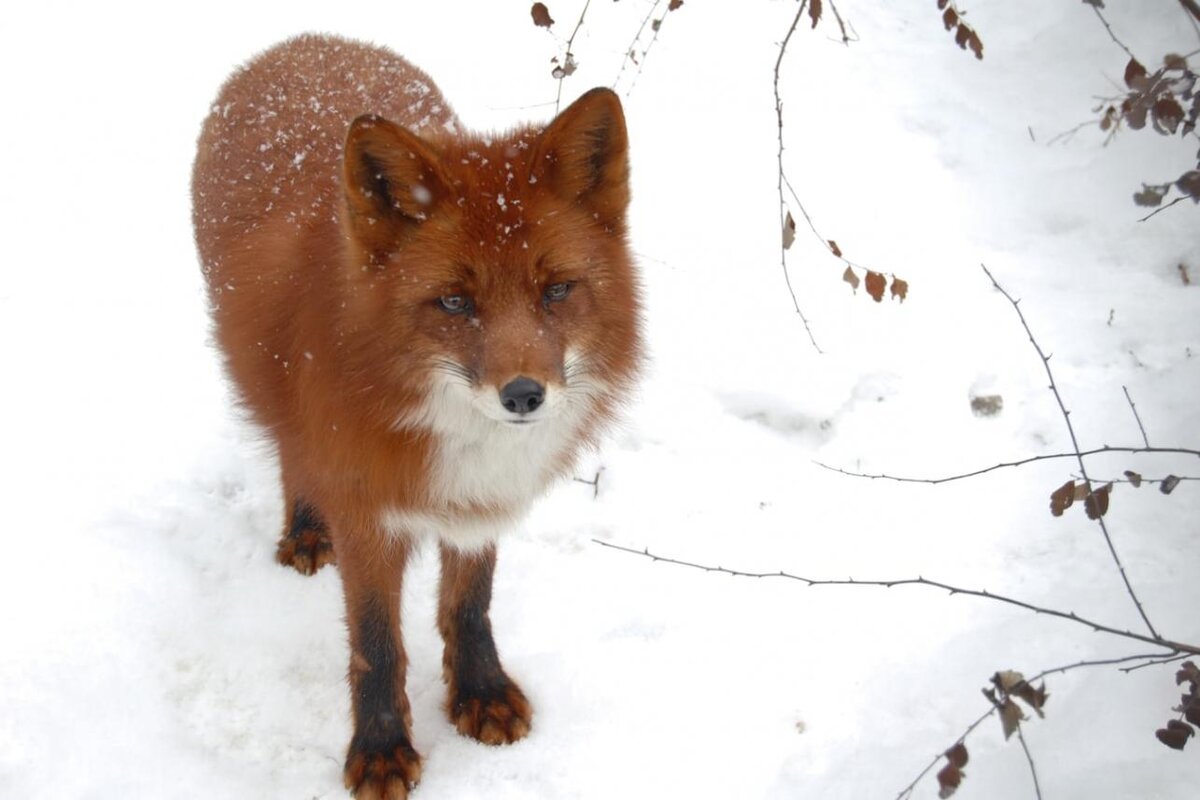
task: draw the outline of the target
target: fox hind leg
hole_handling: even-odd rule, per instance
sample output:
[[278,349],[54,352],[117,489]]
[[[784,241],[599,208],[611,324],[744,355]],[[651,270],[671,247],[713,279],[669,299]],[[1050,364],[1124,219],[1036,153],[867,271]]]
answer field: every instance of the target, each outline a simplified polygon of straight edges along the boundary
[[311,575],[327,564],[337,563],[327,526],[317,509],[302,498],[294,498],[289,506],[283,533],[277,546],[276,559],[282,565],[292,567],[302,574]]

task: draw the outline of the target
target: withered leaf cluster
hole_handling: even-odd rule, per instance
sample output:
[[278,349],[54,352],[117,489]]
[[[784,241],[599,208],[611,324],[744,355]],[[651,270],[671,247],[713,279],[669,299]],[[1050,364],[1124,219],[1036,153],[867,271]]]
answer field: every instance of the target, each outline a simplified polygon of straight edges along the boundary
[[[1089,519],[1099,519],[1108,512],[1110,498],[1113,488],[1113,483],[1109,482],[1094,490],[1089,482],[1069,480],[1050,494],[1050,509],[1053,516],[1062,516],[1066,509],[1078,502],[1082,503]],[[1169,475],[1158,482],[1161,494],[1169,494],[1174,490],[1181,480],[1178,476]],[[1139,488],[1145,480],[1142,475],[1131,470],[1126,470],[1123,475],[1132,487]]]
[[1188,692],[1182,695],[1180,705],[1172,709],[1182,717],[1169,720],[1164,727],[1156,730],[1156,736],[1165,746],[1178,750],[1183,750],[1189,739],[1195,735],[1195,726],[1200,726],[1200,669],[1191,661],[1186,661],[1176,673],[1176,685],[1188,684]]
[[[1039,718],[1044,717],[1043,709],[1048,698],[1044,684],[1036,687],[1029,683],[1020,672],[1009,670],[995,672],[991,679],[991,686],[983,689],[983,693],[998,711],[1006,740],[1018,730],[1021,722],[1027,718],[1018,700],[1035,712]],[[963,769],[968,762],[968,753],[964,743],[960,740],[943,754],[948,761],[937,774],[939,797],[945,800],[953,795],[965,777]]]
[[[1134,130],[1141,130],[1148,126],[1161,135],[1192,136],[1200,119],[1200,93],[1197,89],[1198,77],[1184,56],[1169,52],[1155,71],[1151,72],[1137,59],[1131,57],[1125,68],[1123,77],[1127,92],[1119,103],[1112,103],[1103,108],[1100,124],[1102,130],[1114,132],[1121,123]],[[1159,207],[1173,187],[1196,203],[1200,203],[1200,152],[1198,152],[1196,169],[1188,170],[1174,181],[1161,184],[1143,184],[1142,190],[1132,195],[1136,204],[1149,207]]]
[[983,59],[983,44],[977,32],[964,21],[962,12],[957,9],[951,0],[937,0],[938,9],[943,11],[942,20],[946,30],[955,32],[955,41],[961,49],[970,49],[977,59]]

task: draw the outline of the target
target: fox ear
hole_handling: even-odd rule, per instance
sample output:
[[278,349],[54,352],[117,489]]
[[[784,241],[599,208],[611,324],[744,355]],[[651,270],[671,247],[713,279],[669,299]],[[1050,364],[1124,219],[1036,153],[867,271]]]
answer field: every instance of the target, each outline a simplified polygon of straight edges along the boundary
[[426,220],[449,192],[450,183],[440,165],[437,153],[427,142],[404,128],[376,115],[370,114],[358,117],[351,123],[345,145],[343,168],[343,179],[351,231],[364,245],[378,252],[393,250],[409,228]]
[[564,199],[580,203],[591,210],[606,224],[620,229],[624,229],[624,216],[629,200],[628,140],[622,106],[616,94],[607,88],[596,88],[586,93],[555,118],[543,132],[536,147],[532,179],[547,181],[554,192]]

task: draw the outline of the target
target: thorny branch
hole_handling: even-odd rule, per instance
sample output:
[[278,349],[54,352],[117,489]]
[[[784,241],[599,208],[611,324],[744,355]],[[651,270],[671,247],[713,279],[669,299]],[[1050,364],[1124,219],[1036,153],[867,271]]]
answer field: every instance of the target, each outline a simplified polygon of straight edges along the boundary
[[[1057,387],[1050,365],[1050,357],[1046,355],[1032,333],[1017,300],[1012,297],[997,281],[984,264],[980,266],[998,291],[1009,301],[1017,315],[1030,341],[1042,362],[1049,381],[1049,387],[1053,394],[1061,412],[1070,437],[1082,479],[1086,485],[1091,485],[1086,466],[1068,410]],[[1155,639],[1159,637],[1131,583],[1108,530],[1103,515],[1098,515],[1096,520],[1100,526],[1105,542],[1116,565],[1129,595],[1148,629]]]
[[872,474],[850,471],[820,462],[813,462],[819,467],[851,477],[900,482],[934,484],[939,484],[962,480],[1007,467],[1016,467],[1044,460],[1084,457],[1106,453],[1135,453],[1185,454],[1200,457],[1200,451],[1180,448],[1136,447],[1113,447],[1106,446],[1078,452],[1046,454],[1034,456],[1014,461],[998,463],[987,467],[964,473],[934,478],[926,478],[895,476],[887,474]]
[[886,580],[834,579],[814,579],[783,571],[767,572],[753,572],[697,563],[652,553],[647,549],[639,550],[593,538],[595,543],[607,548],[644,557],[656,562],[679,565],[703,571],[749,578],[777,578],[799,582],[809,586],[871,586],[885,588],[904,586],[924,586],[945,591],[952,595],[970,596],[1015,606],[1039,614],[1063,619],[1089,627],[1096,631],[1161,647],[1173,653],[1200,655],[1200,646],[1165,639],[1156,633],[1149,636],[1097,622],[1074,613],[1041,606],[994,592],[961,587],[922,577]]
[[[641,71],[641,65],[634,56],[637,44],[640,40],[645,28],[664,0],[656,0],[645,16],[626,50],[625,56],[622,60],[621,66],[616,77],[613,82],[613,88],[617,86],[629,63],[632,62],[638,65],[638,75]],[[632,85],[626,93],[627,97],[632,90]],[[648,51],[649,46],[643,52],[644,57]]]
[[1018,727],[1016,731],[1018,739],[1029,765],[1034,787],[1035,795],[1039,800],[1042,800],[1043,796],[1041,792],[1035,763],[1024,736],[1022,727]]

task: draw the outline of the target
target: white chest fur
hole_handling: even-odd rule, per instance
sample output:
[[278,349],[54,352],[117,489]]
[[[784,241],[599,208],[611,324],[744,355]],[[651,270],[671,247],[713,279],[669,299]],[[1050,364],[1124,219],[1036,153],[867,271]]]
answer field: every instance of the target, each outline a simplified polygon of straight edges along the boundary
[[445,382],[434,389],[422,410],[398,420],[397,427],[423,427],[433,432],[436,444],[431,463],[430,508],[420,510],[388,509],[380,520],[393,535],[434,536],[459,549],[476,549],[487,544],[525,515],[532,502],[569,468],[579,444],[581,432],[593,405],[589,398],[551,390],[541,414],[528,424],[513,424],[498,413],[486,413],[479,408],[483,403],[499,405],[492,391],[470,389],[456,382]]

